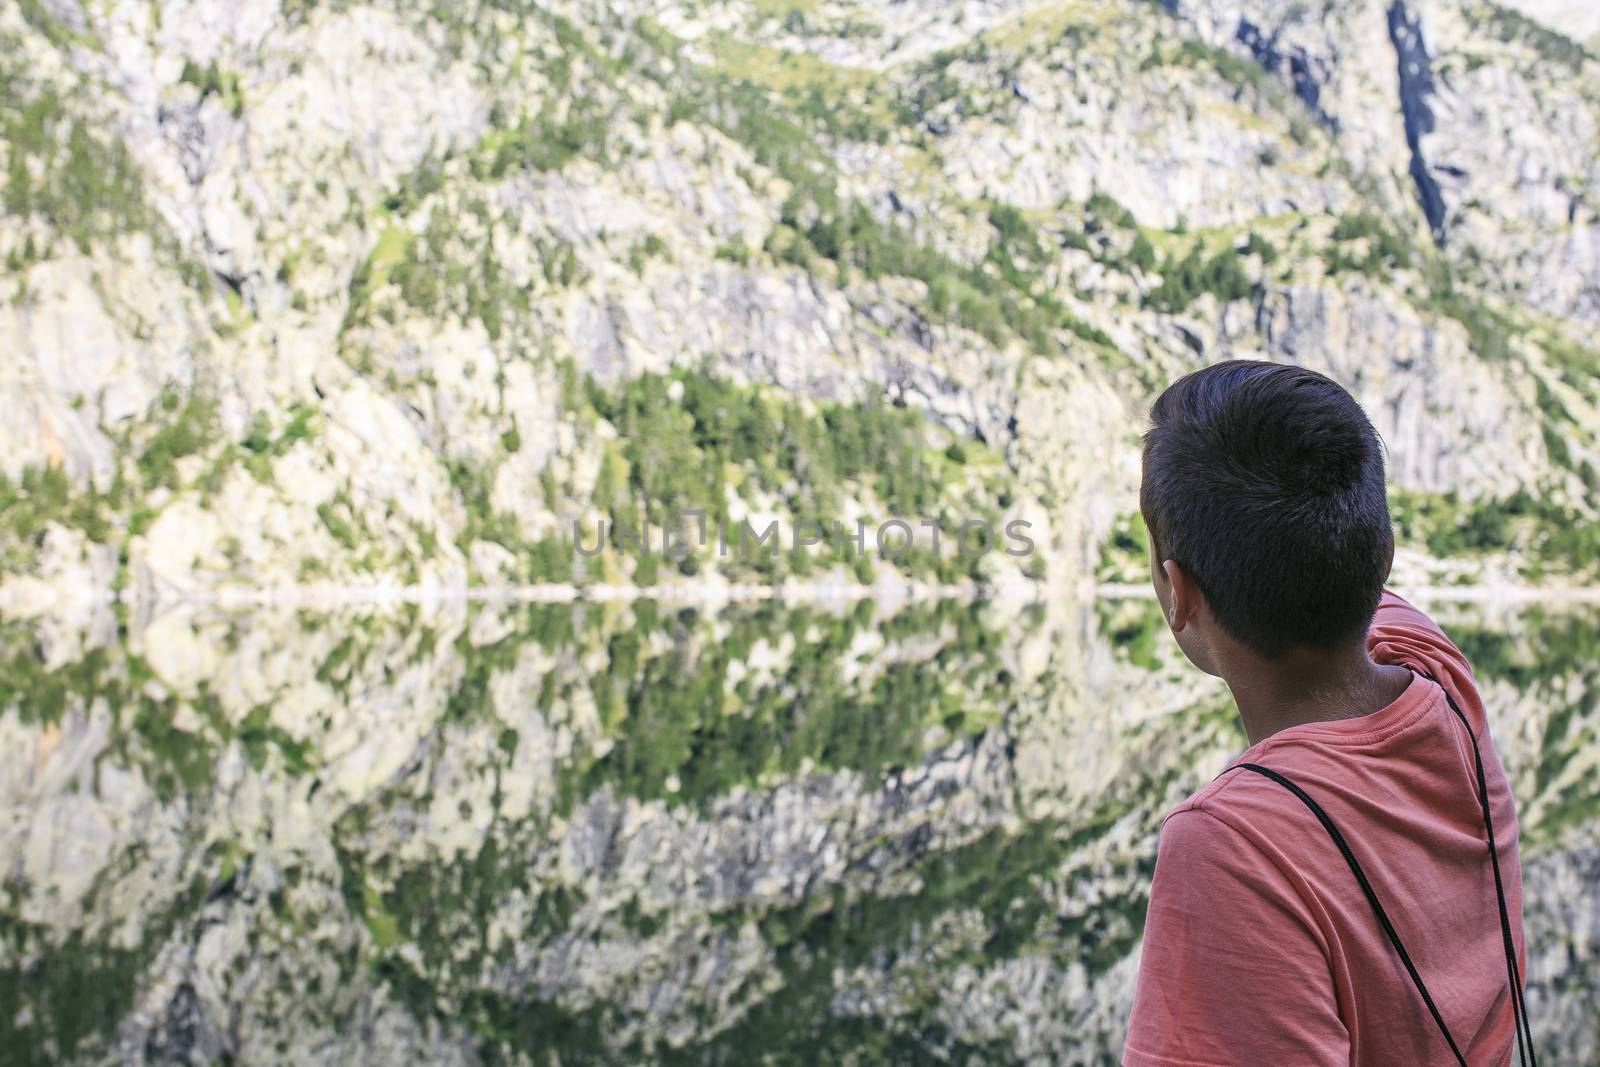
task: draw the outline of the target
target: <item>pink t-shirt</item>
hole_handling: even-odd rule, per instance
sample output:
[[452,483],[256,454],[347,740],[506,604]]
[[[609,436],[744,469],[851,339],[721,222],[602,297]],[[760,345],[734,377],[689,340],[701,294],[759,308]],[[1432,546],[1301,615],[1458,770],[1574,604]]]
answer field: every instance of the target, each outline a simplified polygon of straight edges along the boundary
[[[1161,831],[1136,992],[1123,1062],[1128,1067],[1420,1065],[1455,1061],[1338,848],[1309,809],[1284,787],[1252,771],[1234,770],[1208,785],[1168,814]],[[1254,745],[1233,763],[1257,763],[1289,777],[1323,807],[1357,857],[1469,1064],[1503,1066],[1514,1053],[1514,1026],[1499,915],[1469,738],[1436,684],[1418,676],[1394,703],[1365,717],[1291,727]],[[1519,968],[1523,975],[1522,893],[1514,802],[1492,742],[1468,663],[1432,620],[1398,596],[1385,592],[1367,641],[1374,660],[1431,673],[1449,690],[1476,733],[1483,758]]]

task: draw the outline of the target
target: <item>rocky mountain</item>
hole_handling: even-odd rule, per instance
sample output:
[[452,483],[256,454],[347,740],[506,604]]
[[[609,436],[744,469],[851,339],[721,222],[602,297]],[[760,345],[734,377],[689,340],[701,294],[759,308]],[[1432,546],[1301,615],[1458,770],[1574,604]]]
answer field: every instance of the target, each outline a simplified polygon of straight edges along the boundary
[[[0,6],[0,616],[0,693],[0,1047],[21,1063],[669,1063],[1106,1062],[1120,1045],[1159,816],[1239,746],[1224,694],[1181,666],[1145,603],[1065,596],[1087,583],[1143,580],[1137,443],[1147,402],[1176,374],[1231,355],[1301,362],[1336,375],[1359,395],[1389,443],[1401,584],[1588,584],[1600,562],[1600,173],[1600,66],[1588,46],[1549,27],[1559,5],[1451,0],[1275,4],[1260,0],[748,0],[361,4],[339,0],[25,0]],[[1478,666],[1523,815],[1532,1010],[1547,1062],[1600,1057],[1593,619],[1544,608],[1511,618],[1490,607],[1444,619]],[[1047,588],[1034,602],[679,608],[654,601],[549,606],[455,600],[329,616],[285,607],[231,616],[212,602],[475,587],[847,585]],[[718,530],[840,522],[822,547],[646,554],[619,529],[691,534],[690,512]],[[1036,553],[961,552],[952,527],[1027,525]],[[871,530],[889,518],[937,521],[945,541],[881,557]]]
[[[893,578],[1074,581],[1096,571],[1107,536],[1132,512],[1139,423],[1152,392],[1179,372],[1227,355],[1299,361],[1337,375],[1361,397],[1387,439],[1409,574],[1437,579],[1571,580],[1594,567],[1600,240],[1596,186],[1597,63],[1586,47],[1492,3],[877,3],[860,0],[575,4],[127,3],[27,0],[0,13],[5,208],[0,314],[4,602],[22,612],[89,590],[142,599],[283,587]],[[614,530],[599,556],[576,552],[573,525],[672,523],[687,508],[729,524],[867,519],[867,552],[832,540],[826,551],[644,561]],[[1040,551],[1026,560],[929,548],[895,561],[873,558],[870,528],[891,517],[1029,522]]]

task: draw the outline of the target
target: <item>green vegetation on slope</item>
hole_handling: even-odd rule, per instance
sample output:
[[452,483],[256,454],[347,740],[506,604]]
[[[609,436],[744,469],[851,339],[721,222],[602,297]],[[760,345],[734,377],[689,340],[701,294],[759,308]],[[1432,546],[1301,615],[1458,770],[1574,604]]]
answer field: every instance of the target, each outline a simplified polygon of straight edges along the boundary
[[[885,404],[875,395],[856,403],[809,403],[772,389],[734,384],[705,370],[648,373],[613,386],[583,380],[569,367],[565,404],[588,427],[602,419],[615,433],[590,434],[604,442],[593,492],[574,498],[570,487],[548,487],[549,504],[576,516],[587,507],[597,509],[606,525],[604,543],[591,520],[534,544],[523,540],[514,517],[494,510],[489,500],[493,470],[458,465],[451,474],[469,514],[462,545],[483,537],[517,552],[527,581],[569,581],[595,577],[633,558],[633,581],[651,585],[666,568],[690,576],[712,567],[732,577],[770,581],[843,562],[866,582],[877,564],[947,581],[978,572],[980,534],[972,533],[965,557],[954,551],[962,521],[990,522],[1001,550],[999,516],[1005,503],[1004,468],[990,451],[938,428],[918,412]],[[899,534],[879,552],[877,525],[896,517],[913,527],[912,546],[897,553]],[[858,547],[850,503],[867,506],[864,540]],[[779,515],[775,536],[768,536],[769,522],[737,517],[742,513]],[[933,552],[933,532],[923,521],[939,525],[940,552]],[[663,547],[663,528],[671,530],[672,552]]]
[[1018,336],[1039,354],[1054,355],[1063,351],[1063,331],[1109,347],[1110,338],[1076,318],[1051,293],[1042,273],[1051,256],[1038,228],[1009,205],[992,205],[988,216],[996,235],[985,257],[976,264],[957,263],[898,218],[884,218],[870,207],[839,192],[837,168],[805,121],[773,110],[774,94],[751,82],[705,79],[698,87],[682,91],[673,106],[673,115],[708,122],[750,149],[756,160],[786,180],[792,188],[765,248],[776,260],[811,269],[825,262],[842,281],[856,272],[868,279],[890,276],[913,278],[927,286],[926,311],[937,319],[966,327],[999,346]]
[[69,110],[64,100],[50,90],[34,90],[8,59],[0,60],[0,148],[4,153],[4,214],[16,221],[39,220],[47,226],[37,243],[30,229],[8,267],[13,270],[52,254],[51,233],[65,235],[85,252],[95,240],[148,229],[152,220],[143,198],[144,178],[119,136],[108,138]]
[[1538,579],[1549,575],[1591,580],[1600,570],[1600,527],[1570,508],[1520,489],[1506,497],[1464,502],[1453,492],[1436,495],[1391,489],[1391,507],[1398,538],[1425,546],[1430,554],[1441,559],[1512,551],[1529,578]]

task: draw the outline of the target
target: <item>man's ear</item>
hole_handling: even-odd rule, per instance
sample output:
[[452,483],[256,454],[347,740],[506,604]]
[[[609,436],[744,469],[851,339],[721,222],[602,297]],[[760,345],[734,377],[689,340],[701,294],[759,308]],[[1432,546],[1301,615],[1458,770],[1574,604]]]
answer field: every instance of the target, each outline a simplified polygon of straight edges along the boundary
[[1169,559],[1162,562],[1162,568],[1171,589],[1168,623],[1174,633],[1181,631],[1196,614],[1203,600],[1203,596],[1193,578],[1183,567],[1174,560]]

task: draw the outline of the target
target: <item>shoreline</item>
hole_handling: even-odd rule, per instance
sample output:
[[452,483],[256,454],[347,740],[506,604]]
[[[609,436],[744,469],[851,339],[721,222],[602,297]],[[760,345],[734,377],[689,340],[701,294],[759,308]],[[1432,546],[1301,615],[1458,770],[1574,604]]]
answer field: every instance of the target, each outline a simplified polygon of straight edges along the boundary
[[42,584],[0,586],[0,618],[30,618],[65,609],[91,609],[110,606],[160,608],[187,606],[239,611],[272,607],[327,608],[361,606],[465,604],[469,603],[534,604],[620,603],[646,600],[690,604],[716,604],[773,601],[796,603],[851,603],[864,600],[893,603],[916,600],[1042,600],[1043,588],[1029,582],[996,586],[903,582],[864,585],[856,583],[789,582],[772,585],[753,583],[680,583],[651,586],[599,583],[579,586],[565,582],[493,586],[431,585],[331,586],[326,585],[228,586],[207,590],[165,590],[154,596],[141,596],[128,589],[65,592]]
[[[1451,586],[1421,585],[1397,587],[1395,591],[1407,598],[1433,602],[1446,602],[1500,604],[1524,604],[1538,602],[1600,606],[1600,586],[1559,586],[1553,587],[1504,584]],[[1154,599],[1154,590],[1146,584],[1112,583],[1097,583],[1093,588],[1096,597],[1108,599]]]
[[[231,586],[208,590],[165,590],[157,596],[137,596],[130,590],[61,591],[44,583],[0,586],[0,618],[25,619],[67,610],[113,606],[161,608],[183,606],[206,607],[227,611],[276,607],[325,608],[410,604],[427,605],[462,603],[534,604],[619,603],[639,601],[711,605],[759,602],[812,603],[897,602],[932,600],[1039,602],[1061,595],[1076,600],[1152,600],[1155,592],[1146,583],[1086,582],[1068,586],[1022,581],[993,585],[898,582],[869,585],[794,581],[771,585],[752,583],[679,583],[652,586],[552,583],[499,586],[415,585],[345,586],[321,585]],[[1547,604],[1600,606],[1600,586],[1554,586],[1498,585],[1407,586],[1402,595],[1425,602],[1503,605]]]

